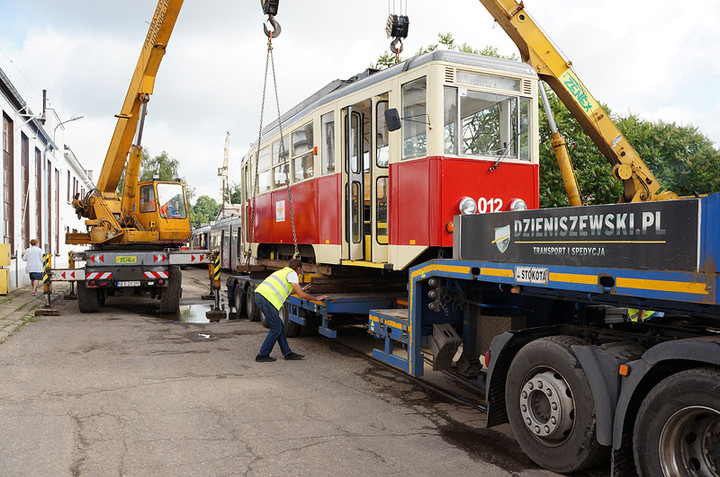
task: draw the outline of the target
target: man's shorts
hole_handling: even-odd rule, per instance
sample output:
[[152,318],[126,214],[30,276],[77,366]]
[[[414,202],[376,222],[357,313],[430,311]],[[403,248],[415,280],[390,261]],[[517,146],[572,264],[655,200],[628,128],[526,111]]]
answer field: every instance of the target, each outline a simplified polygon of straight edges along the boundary
[[31,280],[42,280],[43,276],[43,272],[29,272],[30,281]]

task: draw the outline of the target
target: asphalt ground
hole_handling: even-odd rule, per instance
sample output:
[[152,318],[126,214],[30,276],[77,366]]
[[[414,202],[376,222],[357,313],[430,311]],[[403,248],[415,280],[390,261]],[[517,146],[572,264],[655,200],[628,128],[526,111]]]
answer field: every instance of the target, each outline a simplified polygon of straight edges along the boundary
[[[438,393],[407,376],[322,337],[290,338],[292,350],[307,355],[305,360],[258,363],[253,361],[267,330],[244,319],[204,324],[186,323],[156,314],[157,301],[133,297],[111,297],[97,314],[80,314],[76,302],[55,297],[53,305],[61,315],[32,317],[32,310],[45,303],[22,289],[13,292],[0,310],[14,310],[0,319],[4,322],[22,318],[0,345],[0,426],[3,430],[0,451],[0,476],[105,476],[172,476],[401,475],[547,476],[556,474],[537,468],[505,432],[484,428],[485,414],[442,393]],[[201,305],[200,295],[207,290],[207,272],[203,270],[184,271],[183,302]]]

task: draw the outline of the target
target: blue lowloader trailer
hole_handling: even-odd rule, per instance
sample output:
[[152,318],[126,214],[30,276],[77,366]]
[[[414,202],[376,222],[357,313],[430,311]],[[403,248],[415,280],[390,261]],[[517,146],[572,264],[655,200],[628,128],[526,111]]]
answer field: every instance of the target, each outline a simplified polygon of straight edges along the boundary
[[[577,472],[609,461],[612,476],[671,476],[720,475],[720,307],[718,303],[718,265],[720,257],[720,193],[701,197],[671,201],[560,208],[461,216],[455,216],[453,258],[427,261],[409,269],[408,293],[342,294],[323,303],[304,301],[292,295],[282,313],[289,336],[316,332],[335,338],[334,317],[365,315],[369,333],[383,342],[383,348],[373,350],[374,357],[415,377],[424,374],[424,356],[431,354],[433,370],[451,370],[484,384],[488,427],[508,423],[524,452],[542,467],[559,472]],[[230,303],[256,321],[260,319],[253,302],[253,288],[260,280],[234,275],[227,280]]]
[[455,217],[453,259],[432,260],[410,269],[408,308],[370,311],[369,331],[386,342],[384,350],[375,350],[375,357],[417,377],[423,374],[423,353],[431,350],[434,369],[450,369],[483,379],[488,407],[487,426],[509,423],[522,449],[539,465],[560,472],[576,472],[610,460],[612,476],[671,476],[720,475],[720,307],[718,303],[718,267],[720,256],[720,194],[671,201],[560,208]]

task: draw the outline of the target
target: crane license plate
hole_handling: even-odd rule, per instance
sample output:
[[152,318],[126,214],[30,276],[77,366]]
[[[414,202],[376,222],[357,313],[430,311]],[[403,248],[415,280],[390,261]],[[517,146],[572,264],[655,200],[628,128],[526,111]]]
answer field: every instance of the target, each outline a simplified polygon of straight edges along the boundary
[[118,287],[138,287],[141,285],[141,281],[118,281],[117,284]]
[[517,266],[515,269],[515,281],[519,283],[544,284],[548,284],[548,268],[536,267]]

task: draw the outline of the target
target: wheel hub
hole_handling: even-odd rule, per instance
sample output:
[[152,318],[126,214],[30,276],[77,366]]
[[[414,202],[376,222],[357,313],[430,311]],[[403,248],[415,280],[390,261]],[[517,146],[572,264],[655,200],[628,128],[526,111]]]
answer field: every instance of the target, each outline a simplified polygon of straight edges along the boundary
[[548,370],[536,374],[527,380],[521,391],[519,404],[523,421],[528,429],[536,438],[552,440],[562,440],[572,428],[573,422],[574,404],[570,389],[567,383],[560,374],[552,371]]
[[718,475],[720,468],[720,411],[702,406],[690,406],[678,411],[669,418],[663,427],[659,441],[660,460],[664,476],[691,476]]

